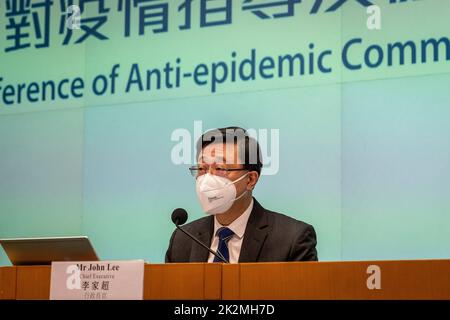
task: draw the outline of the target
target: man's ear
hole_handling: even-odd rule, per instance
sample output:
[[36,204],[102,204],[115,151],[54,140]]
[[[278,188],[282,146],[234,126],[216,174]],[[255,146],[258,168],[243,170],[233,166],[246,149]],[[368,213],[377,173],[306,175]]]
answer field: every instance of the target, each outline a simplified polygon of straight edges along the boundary
[[259,178],[259,174],[255,171],[249,171],[248,175],[249,179],[249,180],[247,184],[247,190],[252,191],[255,187],[256,183],[257,183]]

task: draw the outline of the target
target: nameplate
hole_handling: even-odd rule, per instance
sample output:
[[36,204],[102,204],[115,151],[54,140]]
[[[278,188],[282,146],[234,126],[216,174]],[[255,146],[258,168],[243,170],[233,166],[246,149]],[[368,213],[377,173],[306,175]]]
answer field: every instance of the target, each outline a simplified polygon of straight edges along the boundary
[[51,275],[50,300],[143,300],[144,268],[144,260],[135,260],[132,261],[70,262],[52,262]]

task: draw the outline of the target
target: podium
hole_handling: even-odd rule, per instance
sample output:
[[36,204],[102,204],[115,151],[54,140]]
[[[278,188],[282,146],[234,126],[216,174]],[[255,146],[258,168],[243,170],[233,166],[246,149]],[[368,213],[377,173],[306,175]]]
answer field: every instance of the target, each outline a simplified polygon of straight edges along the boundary
[[[404,261],[362,261],[340,262],[294,262],[272,263],[215,264],[201,263],[146,264],[144,274],[144,299],[211,300],[241,300],[314,299],[327,300],[360,299],[374,300],[406,299],[450,299],[450,260],[406,260]],[[49,299],[51,266],[0,267],[0,299]],[[379,271],[379,288],[372,288],[368,285],[373,267]]]
[[8,299],[9,300],[16,299],[16,268],[14,267],[0,267],[0,300]]
[[[185,263],[181,264],[146,264],[144,271],[144,299],[178,299],[201,300],[219,300],[221,297],[221,276],[222,268],[221,264],[193,263]],[[49,299],[50,293],[50,286],[51,266],[19,266],[15,267],[6,267],[0,268],[0,299],[39,299],[44,300]]]
[[[279,299],[288,300],[308,300],[312,299],[321,300],[383,300],[450,299],[450,260],[416,260],[412,261],[374,261],[352,262],[318,262],[223,265],[222,299],[251,300],[275,300]],[[380,289],[369,289],[367,282],[371,274],[367,272],[370,266],[378,266],[380,273]]]

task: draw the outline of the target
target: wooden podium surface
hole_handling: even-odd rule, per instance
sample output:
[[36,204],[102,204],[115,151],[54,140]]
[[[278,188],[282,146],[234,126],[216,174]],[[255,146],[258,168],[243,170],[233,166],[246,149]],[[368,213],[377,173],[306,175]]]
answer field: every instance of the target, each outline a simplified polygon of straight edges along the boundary
[[[450,299],[450,260],[419,260],[415,261],[376,261],[354,262],[318,262],[223,265],[222,280],[222,299],[300,299],[305,300],[309,299],[328,300],[357,299],[378,300],[405,299]],[[368,272],[369,266],[378,266],[380,271],[380,279],[381,289],[369,289],[367,283],[370,276]]]
[[[450,299],[450,260],[412,260],[410,261],[366,261],[344,262],[298,262],[276,263],[214,264],[201,263],[183,264],[145,264],[144,283],[144,299],[216,300],[303,299],[385,299]],[[0,267],[0,299],[48,299],[50,290],[50,266]],[[374,268],[379,270],[380,289],[367,287]]]

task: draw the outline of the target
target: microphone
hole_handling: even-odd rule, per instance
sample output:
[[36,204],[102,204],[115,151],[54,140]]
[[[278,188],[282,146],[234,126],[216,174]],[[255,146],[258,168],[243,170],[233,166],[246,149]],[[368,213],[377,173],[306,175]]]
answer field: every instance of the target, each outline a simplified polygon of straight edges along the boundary
[[177,228],[193,240],[198,244],[207,250],[215,256],[225,263],[230,263],[223,256],[220,252],[217,252],[213,250],[204,244],[187,231],[180,227],[180,225],[182,225],[186,222],[188,218],[188,214],[186,210],[182,208],[178,208],[173,211],[173,212],[171,216],[173,222]]
[[187,211],[185,209],[181,208],[178,208],[174,210],[171,217],[174,224],[177,225],[182,225],[187,221],[188,217]]

